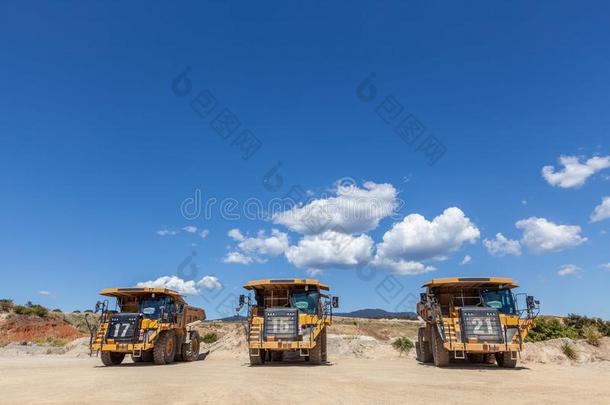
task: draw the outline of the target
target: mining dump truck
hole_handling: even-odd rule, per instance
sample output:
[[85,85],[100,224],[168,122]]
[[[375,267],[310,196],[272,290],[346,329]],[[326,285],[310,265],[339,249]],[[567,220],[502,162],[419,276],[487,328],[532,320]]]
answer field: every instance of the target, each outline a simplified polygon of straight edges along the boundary
[[[533,321],[539,312],[539,303],[534,297],[523,294],[513,294],[513,290],[519,286],[510,278],[488,277],[490,278],[451,278],[433,279],[422,287],[426,289],[417,305],[417,314],[425,322],[425,326],[419,328],[416,346],[417,359],[421,362],[431,362],[440,367],[447,366],[454,359],[463,359],[475,363],[497,363],[499,367],[512,368],[516,367],[519,354],[523,347],[523,342],[529,331],[534,325]],[[518,301],[525,301],[522,310],[517,306]]]
[[250,281],[243,286],[251,292],[246,299],[245,295],[240,295],[238,311],[246,304],[248,308],[246,333],[251,365],[261,365],[271,361],[281,361],[290,354],[297,358],[301,358],[313,364],[321,364],[327,362],[327,327],[332,324],[332,309],[338,307],[339,301],[338,297],[332,297],[324,292],[329,291],[329,286],[312,279],[267,279]]
[[120,365],[128,353],[134,362],[142,362],[149,361],[159,365],[171,363],[175,361],[195,361],[199,354],[200,335],[188,324],[205,319],[205,310],[189,306],[178,292],[163,288],[109,288],[101,291],[100,295],[116,298],[116,310],[108,310],[108,300],[97,302],[95,312],[101,312],[98,326],[90,341],[90,353],[99,353],[102,363],[107,366]]

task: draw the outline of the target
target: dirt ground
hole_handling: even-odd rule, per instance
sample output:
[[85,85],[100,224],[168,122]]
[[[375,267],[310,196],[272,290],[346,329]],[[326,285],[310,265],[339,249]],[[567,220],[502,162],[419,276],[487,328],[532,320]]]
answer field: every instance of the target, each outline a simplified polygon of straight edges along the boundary
[[284,403],[311,403],[314,397],[316,403],[352,403],[487,403],[491,400],[496,403],[607,403],[610,396],[610,362],[593,363],[584,367],[570,367],[538,364],[512,370],[504,370],[489,366],[454,366],[443,370],[420,364],[407,357],[382,360],[358,359],[336,359],[331,365],[313,366],[297,363],[251,367],[245,362],[235,359],[209,357],[201,361],[160,366],[128,362],[118,367],[102,367],[98,358],[70,358],[59,356],[23,356],[0,358],[0,403],[148,403],[152,404],[243,403],[255,404]]

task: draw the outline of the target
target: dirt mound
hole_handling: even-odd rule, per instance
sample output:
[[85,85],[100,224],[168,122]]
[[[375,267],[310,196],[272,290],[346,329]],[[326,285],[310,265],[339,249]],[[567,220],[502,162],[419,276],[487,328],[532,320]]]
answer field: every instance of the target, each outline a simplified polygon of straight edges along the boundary
[[10,343],[26,343],[31,342],[39,344],[49,344],[55,346],[63,346],[70,342],[87,334],[77,328],[69,322],[62,316],[53,314],[43,317],[28,315],[22,315],[14,314],[0,319],[0,345],[6,345]]
[[[526,343],[521,354],[522,363],[562,364],[569,364],[576,365],[604,361],[610,361],[610,338],[606,337],[602,339],[599,347],[594,346],[587,343],[583,340],[575,340],[564,338],[532,343]],[[562,347],[566,342],[574,348],[576,355],[576,360],[569,359],[563,352]]]

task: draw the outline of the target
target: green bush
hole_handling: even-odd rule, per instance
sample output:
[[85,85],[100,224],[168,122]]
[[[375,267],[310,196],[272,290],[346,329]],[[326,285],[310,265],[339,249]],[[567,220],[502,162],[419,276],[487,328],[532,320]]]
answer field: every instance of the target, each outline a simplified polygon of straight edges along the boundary
[[45,317],[48,313],[48,309],[38,304],[34,304],[30,300],[25,306],[19,305],[14,306],[14,312],[21,315],[33,315],[41,317]]
[[61,309],[57,308],[56,308],[52,310],[52,312],[57,313],[61,313],[62,311]]
[[576,329],[567,325],[558,319],[548,319],[540,318],[535,321],[535,326],[529,333],[525,341],[534,342],[543,341],[545,340],[561,338],[567,338],[576,339],[579,335]]
[[569,341],[564,341],[561,347],[562,352],[571,360],[576,360],[578,359],[578,355],[575,348]]
[[594,346],[599,347],[601,344],[602,333],[598,330],[596,326],[592,325],[588,325],[583,328],[582,333],[583,338],[585,339],[587,343]]
[[596,328],[602,335],[606,336],[610,336],[610,321],[605,321],[599,318],[591,318],[574,314],[569,314],[568,317],[564,318],[564,323],[568,326],[572,327],[579,332],[579,335],[584,338],[584,331],[587,326],[592,326]]
[[0,299],[0,312],[10,312],[12,309],[13,311],[14,305],[13,300],[9,299]]
[[201,339],[201,341],[207,344],[210,344],[215,342],[218,340],[218,336],[216,333],[212,332],[208,333],[206,333]]
[[35,343],[39,345],[46,345],[56,347],[63,347],[67,345],[69,343],[68,340],[54,337],[51,337],[47,338],[35,339],[34,342]]
[[79,314],[82,312],[79,310],[75,310],[71,312],[75,314]]
[[409,338],[405,337],[400,337],[396,339],[395,339],[392,345],[396,350],[398,350],[401,355],[404,353],[408,353],[414,346],[414,344]]

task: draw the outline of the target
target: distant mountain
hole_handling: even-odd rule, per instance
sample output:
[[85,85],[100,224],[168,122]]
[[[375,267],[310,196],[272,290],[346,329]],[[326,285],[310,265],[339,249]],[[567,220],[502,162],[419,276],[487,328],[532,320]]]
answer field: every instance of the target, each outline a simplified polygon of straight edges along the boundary
[[[333,313],[333,316],[372,319],[398,319],[417,320],[417,314],[413,312],[389,312],[382,309],[361,309],[355,311],[344,313]],[[216,320],[227,322],[243,321],[247,318],[243,316],[233,316],[222,318]]]
[[372,319],[400,319],[417,320],[417,314],[413,312],[389,312],[382,309],[372,309],[368,308],[354,311],[346,313],[333,313],[334,316],[343,317],[365,318]]
[[215,320],[227,322],[243,321],[246,320],[246,317],[239,315],[233,315],[233,316],[217,319],[213,319]]

